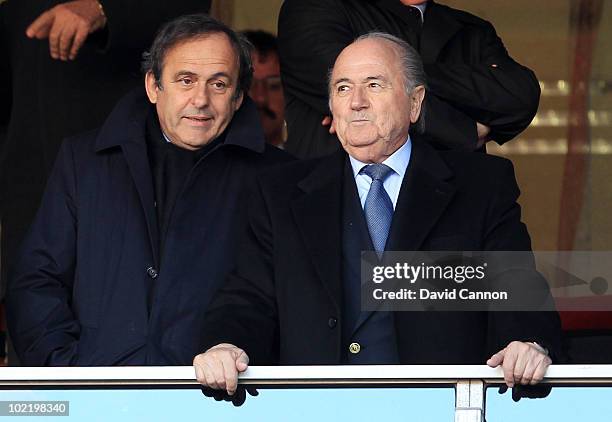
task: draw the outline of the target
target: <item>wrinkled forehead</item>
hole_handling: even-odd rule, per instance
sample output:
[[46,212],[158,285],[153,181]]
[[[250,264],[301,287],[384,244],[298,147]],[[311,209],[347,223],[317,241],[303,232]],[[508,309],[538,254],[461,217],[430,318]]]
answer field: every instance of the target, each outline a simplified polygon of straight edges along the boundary
[[340,54],[336,60],[332,70],[330,83],[333,84],[337,79],[355,77],[370,72],[384,73],[389,77],[401,71],[400,68],[400,58],[396,47],[392,42],[382,39],[365,39],[353,43],[346,47]]
[[191,66],[215,66],[224,67],[233,74],[237,74],[239,67],[239,60],[238,53],[225,33],[218,32],[205,34],[195,36],[185,39],[179,41],[168,48],[164,55],[162,65],[162,73],[168,68]]

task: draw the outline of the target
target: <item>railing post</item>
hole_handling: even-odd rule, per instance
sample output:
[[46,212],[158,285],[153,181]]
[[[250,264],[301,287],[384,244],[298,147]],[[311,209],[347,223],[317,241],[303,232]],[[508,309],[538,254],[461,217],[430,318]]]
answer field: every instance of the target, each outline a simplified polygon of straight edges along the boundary
[[461,380],[456,383],[455,422],[485,422],[485,388],[483,380]]

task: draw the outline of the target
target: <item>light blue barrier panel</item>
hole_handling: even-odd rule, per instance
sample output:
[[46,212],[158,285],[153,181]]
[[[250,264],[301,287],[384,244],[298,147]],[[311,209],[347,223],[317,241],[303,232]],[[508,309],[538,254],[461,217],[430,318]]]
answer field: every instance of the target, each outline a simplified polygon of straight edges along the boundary
[[[261,389],[258,397],[248,397],[244,406],[236,408],[231,403],[219,402],[204,396],[199,389],[115,389],[105,390],[0,390],[0,401],[69,401],[70,416],[22,417],[12,420],[21,422],[30,421],[42,422],[93,421],[169,421],[174,422],[185,421],[222,422],[244,421],[253,422],[321,422],[325,421],[368,422],[415,421],[452,422],[454,418],[454,388],[360,388],[298,389]],[[7,420],[7,416],[0,419]]]
[[531,421],[542,422],[546,421],[563,422],[587,421],[592,422],[612,422],[612,387],[554,387],[548,397],[541,399],[522,399],[518,402],[514,402],[509,391],[502,395],[498,394],[498,388],[489,387],[486,394],[486,422],[526,422]]

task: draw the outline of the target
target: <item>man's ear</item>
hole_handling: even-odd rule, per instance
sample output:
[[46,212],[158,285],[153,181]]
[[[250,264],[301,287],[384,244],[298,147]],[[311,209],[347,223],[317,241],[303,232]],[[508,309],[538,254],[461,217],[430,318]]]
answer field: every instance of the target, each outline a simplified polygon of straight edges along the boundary
[[146,92],[150,102],[154,104],[157,102],[158,93],[159,87],[155,78],[155,77],[151,71],[148,71],[145,76],[145,86]]
[[244,91],[242,91],[238,97],[238,98],[235,99],[235,110],[238,110],[241,106],[243,102],[244,96]]
[[336,127],[336,119],[333,118],[333,115],[331,111],[332,109],[332,102],[331,93],[328,95],[330,96],[328,102],[329,116],[331,119],[329,130],[330,135],[331,134],[337,134]]
[[331,121],[329,131],[330,134],[337,134],[336,125],[336,119],[333,119],[333,116],[331,116]]
[[420,115],[421,111],[422,104],[425,96],[425,87],[422,85],[415,87],[410,95],[411,108],[410,111],[410,123],[416,123]]

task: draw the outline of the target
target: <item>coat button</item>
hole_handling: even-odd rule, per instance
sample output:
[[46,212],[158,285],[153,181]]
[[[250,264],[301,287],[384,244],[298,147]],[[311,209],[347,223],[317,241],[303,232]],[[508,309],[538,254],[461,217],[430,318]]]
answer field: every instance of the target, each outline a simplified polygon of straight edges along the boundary
[[158,276],[158,272],[155,268],[151,267],[148,267],[146,271],[147,271],[147,275],[152,279],[156,279]]
[[336,327],[337,323],[337,319],[334,317],[330,317],[328,320],[328,327],[332,329]]
[[349,345],[349,349],[350,353],[354,354],[358,354],[360,352],[361,348],[360,344],[354,342]]

